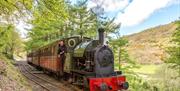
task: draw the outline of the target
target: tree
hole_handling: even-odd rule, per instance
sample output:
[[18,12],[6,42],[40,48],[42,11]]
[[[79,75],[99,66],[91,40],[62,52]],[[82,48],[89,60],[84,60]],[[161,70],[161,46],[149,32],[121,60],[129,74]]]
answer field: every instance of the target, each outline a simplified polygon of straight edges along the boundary
[[23,19],[26,15],[30,14],[34,3],[34,0],[0,0],[0,32],[0,53],[2,53],[8,57],[13,59],[14,58],[14,54],[16,54],[23,50],[22,47],[22,41],[19,34],[18,33],[15,29],[15,23],[19,21],[19,19]]
[[22,20],[22,17],[29,15],[31,12],[31,10],[33,6],[33,1],[35,0],[0,0],[0,14],[1,18],[0,19],[9,23],[12,22],[10,23],[14,22],[13,23],[17,21],[17,20],[21,18]]
[[28,33],[29,41],[26,42],[26,50],[29,50],[38,48],[45,44],[49,43],[50,36],[51,37],[55,37],[56,39],[60,37],[58,36],[62,36],[62,34],[64,31],[64,25],[67,18],[68,17],[66,11],[65,12],[66,8],[64,1],[65,0],[36,0],[36,4],[37,3],[32,11],[33,13],[33,20],[30,20],[29,22],[33,27]]
[[35,49],[40,47],[43,45],[45,45],[50,42],[60,38],[61,37],[66,37],[76,35],[80,35],[91,37],[96,35],[96,31],[97,27],[96,22],[96,17],[92,12],[88,11],[86,6],[85,3],[81,5],[80,4],[72,5],[72,4],[68,2],[64,2],[63,0],[55,0],[51,1],[38,1],[38,3],[35,8],[33,12],[34,12],[33,15],[34,19],[29,23],[33,25],[33,28],[28,32],[29,40],[26,44],[27,46],[27,50]]
[[11,24],[7,25],[0,26],[0,36],[1,34],[0,38],[1,42],[0,40],[0,52],[4,54],[9,58],[13,59],[14,58],[14,54],[18,54],[17,53],[22,50],[20,50],[22,46],[22,41],[19,34],[18,33],[15,29],[15,27]]
[[[33,11],[33,20],[29,22],[34,26],[28,34],[29,36],[29,41],[26,43],[27,47],[26,49],[29,50],[38,48],[50,42],[60,38],[59,36],[63,37],[67,37],[77,35],[79,35],[94,38],[96,37],[97,33],[98,26],[98,22],[102,23],[103,27],[106,31],[106,34],[108,37],[109,33],[117,33],[113,31],[118,31],[121,25],[113,23],[114,19],[111,19],[111,20],[107,18],[103,21],[98,21],[97,16],[93,13],[87,7],[87,0],[77,0],[77,3],[73,4],[70,2],[65,2],[62,0],[44,1],[39,0],[34,10]],[[61,10],[63,9],[64,11]]]
[[168,48],[168,52],[170,56],[170,57],[166,59],[167,64],[168,63],[171,63],[172,64],[172,68],[177,69],[179,73],[180,76],[180,20],[179,20],[177,21],[176,22],[177,26],[178,26],[172,36],[172,41],[171,41],[174,45]]
[[67,26],[69,26],[65,28],[68,30],[69,30],[69,34],[71,34],[68,36],[77,35],[81,35],[89,37],[95,37],[97,28],[97,22],[96,15],[91,12],[91,11],[87,9],[87,5],[86,4],[87,0],[77,0],[77,3],[75,4],[76,5],[68,4],[68,11],[69,17],[67,22]]

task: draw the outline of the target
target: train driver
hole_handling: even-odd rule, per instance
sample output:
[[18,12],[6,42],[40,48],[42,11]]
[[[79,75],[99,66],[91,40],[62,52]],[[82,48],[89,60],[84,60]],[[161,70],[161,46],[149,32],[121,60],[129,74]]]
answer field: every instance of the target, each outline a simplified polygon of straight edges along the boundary
[[63,40],[59,41],[58,55],[58,56],[60,59],[62,66],[61,70],[62,74],[60,75],[63,75],[64,71],[64,65],[66,57],[67,49],[67,48]]

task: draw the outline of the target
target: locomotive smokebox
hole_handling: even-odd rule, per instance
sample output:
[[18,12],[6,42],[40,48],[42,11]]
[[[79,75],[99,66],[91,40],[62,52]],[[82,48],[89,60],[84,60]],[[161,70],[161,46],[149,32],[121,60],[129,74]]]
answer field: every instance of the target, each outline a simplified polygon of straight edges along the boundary
[[104,28],[99,28],[98,30],[99,38],[99,42],[102,46],[104,43],[104,30],[105,32]]

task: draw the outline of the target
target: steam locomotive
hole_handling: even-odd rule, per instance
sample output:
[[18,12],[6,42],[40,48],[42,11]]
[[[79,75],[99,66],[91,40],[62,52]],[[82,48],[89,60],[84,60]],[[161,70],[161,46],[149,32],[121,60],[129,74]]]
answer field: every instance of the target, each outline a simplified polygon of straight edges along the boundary
[[[72,83],[75,83],[79,85],[83,86],[84,91],[116,91],[125,89],[126,90],[129,86],[125,76],[124,75],[123,76],[121,71],[114,71],[114,56],[112,51],[108,46],[104,45],[103,46],[104,40],[104,31],[103,27],[98,29],[99,35],[99,39],[97,40],[92,39],[87,37],[77,36],[66,38],[61,39],[43,47],[33,51],[27,55],[27,62],[33,66],[39,68],[41,68],[43,71],[48,72],[54,73],[57,77],[59,77],[63,78],[62,74],[66,73],[66,79],[68,76],[68,79],[72,79]],[[67,50],[65,62],[64,67],[64,71],[62,71],[62,66],[60,58],[58,58],[57,49],[58,51],[58,41],[63,40],[68,50]]]

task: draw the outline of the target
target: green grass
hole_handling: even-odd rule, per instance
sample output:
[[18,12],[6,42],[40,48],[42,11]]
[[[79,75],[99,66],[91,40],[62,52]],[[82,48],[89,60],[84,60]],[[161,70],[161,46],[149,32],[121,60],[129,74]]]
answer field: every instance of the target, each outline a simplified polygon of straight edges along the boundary
[[137,68],[131,69],[135,72],[145,74],[154,74],[155,73],[157,69],[160,69],[158,68],[162,65],[149,64],[151,65],[139,65],[139,68]]

